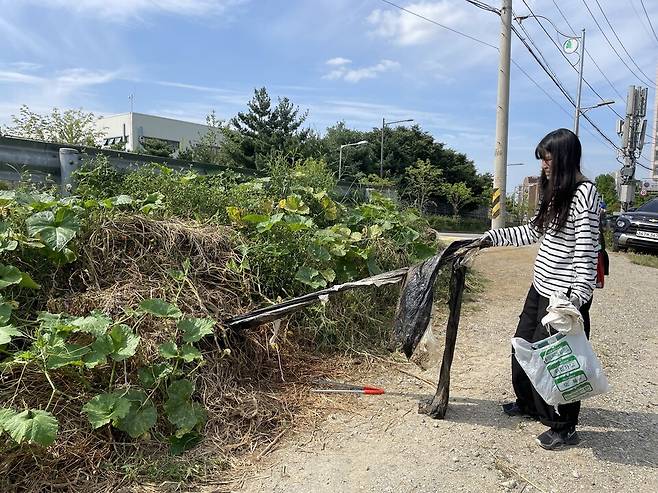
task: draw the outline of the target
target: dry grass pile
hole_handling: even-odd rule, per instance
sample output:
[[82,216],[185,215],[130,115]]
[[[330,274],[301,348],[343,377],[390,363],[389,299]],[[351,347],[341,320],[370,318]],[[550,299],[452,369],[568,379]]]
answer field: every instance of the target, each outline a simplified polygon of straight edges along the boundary
[[[48,448],[22,446],[0,451],[0,491],[116,491],[121,487],[133,488],[136,483],[159,484],[154,490],[166,491],[165,483],[219,481],[231,474],[227,471],[247,453],[259,450],[294,419],[306,392],[302,383],[316,376],[322,363],[291,344],[271,345],[272,325],[241,334],[225,334],[218,327],[215,337],[204,338],[200,344],[205,362],[195,373],[196,398],[209,413],[201,445],[179,457],[169,456],[166,439],[172,430],[160,423],[140,440],[131,440],[127,435],[108,426],[93,430],[80,408],[107,383],[111,368],[109,364],[90,370],[70,367],[49,373],[57,390],[48,409],[60,421],[57,441]],[[61,271],[48,291],[47,308],[52,313],[64,312],[74,315],[85,315],[97,308],[117,320],[125,315],[125,310],[148,298],[174,299],[186,316],[222,318],[250,309],[255,281],[248,272],[235,268],[241,261],[236,249],[239,239],[231,228],[203,225],[175,220],[155,220],[143,217],[127,216],[108,220],[89,233],[71,270]],[[44,408],[51,397],[51,386],[43,372],[24,366],[13,366],[0,374],[0,401],[16,408]],[[136,368],[150,363],[157,358],[157,347],[175,331],[174,321],[146,316],[136,328],[141,339],[138,353],[116,369],[116,384],[128,388],[137,382]],[[160,415],[163,397],[154,397]],[[188,270],[184,278],[172,272]],[[279,332],[285,337],[286,327],[281,327]]]

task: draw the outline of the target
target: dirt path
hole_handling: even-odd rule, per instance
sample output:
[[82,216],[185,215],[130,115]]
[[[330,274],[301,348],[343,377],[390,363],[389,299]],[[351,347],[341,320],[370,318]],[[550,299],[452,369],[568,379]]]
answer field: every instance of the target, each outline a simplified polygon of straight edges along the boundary
[[[485,250],[478,258],[475,267],[491,280],[479,302],[471,304],[463,315],[453,368],[450,406],[445,420],[433,420],[417,413],[418,398],[387,396],[352,397],[318,396],[318,407],[349,406],[353,411],[335,411],[312,430],[291,434],[259,466],[258,471],[240,492],[483,492],[487,491],[604,492],[658,491],[658,271],[635,265],[621,255],[612,255],[611,275],[605,289],[596,291],[592,311],[592,339],[614,390],[584,403],[579,430],[582,442],[578,447],[559,452],[546,452],[536,445],[533,438],[545,428],[536,422],[501,415],[499,404],[512,398],[509,370],[509,344],[530,280],[534,248]],[[432,395],[434,388],[395,369],[400,368],[436,382],[437,369],[424,372],[411,365],[380,364],[374,368],[369,381],[395,391]]]

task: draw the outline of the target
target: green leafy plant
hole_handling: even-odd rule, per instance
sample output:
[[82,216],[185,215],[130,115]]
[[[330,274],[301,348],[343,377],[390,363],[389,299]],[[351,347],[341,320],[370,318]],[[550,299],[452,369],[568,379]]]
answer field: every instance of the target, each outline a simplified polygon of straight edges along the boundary
[[9,408],[0,407],[0,433],[5,432],[18,444],[25,442],[31,444],[35,444],[43,446],[47,446],[51,444],[55,441],[58,430],[58,420],[50,413],[42,410],[32,409],[17,412]]

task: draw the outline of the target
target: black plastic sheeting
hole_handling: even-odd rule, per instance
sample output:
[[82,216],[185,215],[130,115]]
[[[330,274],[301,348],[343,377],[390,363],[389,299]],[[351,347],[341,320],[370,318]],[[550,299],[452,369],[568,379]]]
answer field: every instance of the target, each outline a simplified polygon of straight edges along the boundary
[[366,278],[360,280],[337,285],[274,305],[266,307],[241,315],[227,319],[223,323],[225,327],[239,330],[254,327],[269,322],[283,318],[284,316],[297,311],[309,305],[327,300],[329,295],[344,291],[367,286],[380,286],[399,283],[404,279],[409,268],[406,267]]
[[223,324],[227,329],[238,330],[250,328],[280,319],[309,305],[328,300],[330,295],[343,291],[369,286],[380,286],[404,282],[398,303],[393,326],[393,339],[402,346],[405,354],[409,359],[429,325],[434,294],[434,283],[439,272],[446,266],[452,266],[455,261],[462,261],[467,254],[477,249],[477,241],[469,240],[454,241],[441,252],[423,262],[408,268],[403,268],[355,281],[337,285],[274,305],[258,309],[251,312],[224,320]]
[[409,268],[401,292],[393,325],[393,339],[402,345],[402,349],[407,358],[411,357],[422,337],[429,326],[434,296],[434,284],[439,273],[445,266],[452,266],[453,261],[458,261],[471,250],[474,244],[473,240],[463,240],[453,242],[439,254]]

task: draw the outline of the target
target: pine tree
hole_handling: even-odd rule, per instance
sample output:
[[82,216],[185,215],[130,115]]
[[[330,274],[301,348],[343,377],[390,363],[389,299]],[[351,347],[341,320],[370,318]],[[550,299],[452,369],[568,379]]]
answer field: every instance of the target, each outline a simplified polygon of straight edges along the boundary
[[302,128],[308,113],[300,114],[299,109],[287,98],[279,99],[277,105],[273,107],[271,99],[265,87],[254,90],[254,95],[247,105],[248,111],[239,113],[230,120],[230,126],[224,129],[224,151],[235,164],[243,167],[259,169],[265,168],[269,159],[275,154],[293,157],[301,151],[301,147],[309,136],[311,130]]

